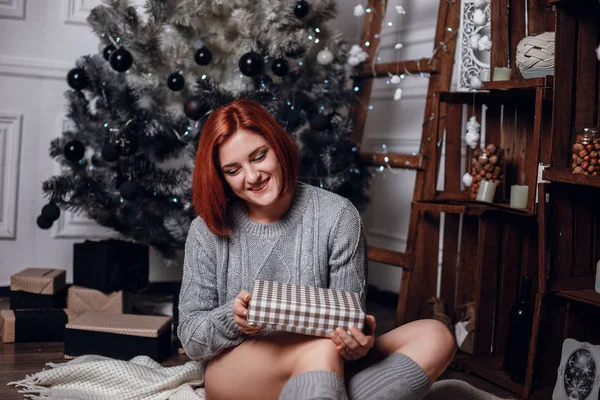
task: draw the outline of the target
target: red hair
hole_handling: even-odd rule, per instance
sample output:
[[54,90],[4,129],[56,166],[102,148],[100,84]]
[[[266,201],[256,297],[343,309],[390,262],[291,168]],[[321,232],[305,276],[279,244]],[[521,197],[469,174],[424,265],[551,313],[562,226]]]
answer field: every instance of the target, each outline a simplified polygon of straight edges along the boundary
[[283,181],[280,196],[286,194],[290,188],[294,189],[298,178],[300,163],[300,156],[299,151],[294,140],[261,105],[253,101],[244,99],[238,99],[213,111],[203,127],[200,138],[196,155],[192,186],[192,197],[196,213],[202,218],[210,231],[219,236],[227,236],[227,223],[226,218],[228,187],[221,170],[218,156],[220,146],[239,130],[249,131],[260,135],[265,138],[272,148],[282,169]]

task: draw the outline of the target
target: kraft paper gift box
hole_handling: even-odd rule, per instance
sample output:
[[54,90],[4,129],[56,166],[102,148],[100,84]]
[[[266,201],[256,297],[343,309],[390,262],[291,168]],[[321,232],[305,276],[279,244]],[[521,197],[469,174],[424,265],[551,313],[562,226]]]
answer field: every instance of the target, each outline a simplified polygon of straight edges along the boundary
[[66,324],[65,335],[64,355],[68,357],[74,357],[86,354],[96,354],[119,359],[128,360],[139,355],[146,355],[158,362],[162,361],[169,357],[171,352],[171,317],[124,314],[115,314],[91,312],[87,312]]
[[75,318],[78,314],[66,309],[51,309],[47,310],[0,310],[0,334],[3,343],[26,342],[62,342],[64,339],[65,327],[68,321]]
[[116,313],[121,314],[131,312],[131,298],[128,292],[120,291],[107,294],[98,290],[83,287],[74,285],[68,289],[67,298],[67,308],[77,313],[81,314],[87,311],[93,311],[107,313]]
[[73,284],[102,291],[106,293],[123,290],[131,292],[136,292],[148,285],[149,279],[149,246],[119,240],[109,239],[110,240],[94,241],[86,240],[84,243],[74,243],[73,270]]
[[10,307],[12,310],[25,309],[38,309],[65,308],[66,302],[66,271],[57,269],[32,268],[28,268],[11,276],[10,287]]
[[249,304],[247,320],[249,325],[315,336],[328,337],[338,326],[347,330],[351,325],[363,331],[366,314],[361,304],[359,293],[345,292],[336,290],[267,281],[255,281],[251,299]]

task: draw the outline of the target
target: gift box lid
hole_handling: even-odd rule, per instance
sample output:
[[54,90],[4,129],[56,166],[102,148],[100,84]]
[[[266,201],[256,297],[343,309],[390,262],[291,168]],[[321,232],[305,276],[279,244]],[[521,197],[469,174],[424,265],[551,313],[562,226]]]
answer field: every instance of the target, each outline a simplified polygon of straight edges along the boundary
[[38,294],[51,295],[56,293],[63,289],[66,285],[66,271],[58,269],[28,268],[11,276],[10,291],[23,291]]
[[128,309],[128,297],[126,293],[122,291],[107,293],[94,289],[87,288],[80,286],[74,285],[68,288],[67,301],[67,308],[77,311],[81,313],[88,311],[95,311],[107,313],[111,312],[121,314]]
[[362,307],[359,294],[337,290],[267,281],[255,281],[251,300],[248,309],[248,322],[252,324],[269,326],[289,330],[293,327],[301,327],[299,331],[313,334],[324,335],[338,327],[345,327],[353,325],[362,331],[366,314]]
[[[16,323],[16,315],[14,310],[0,310],[0,336],[4,343],[12,343],[15,341]],[[78,317],[78,313],[68,309],[63,309],[68,321],[71,321]],[[31,313],[38,314],[43,313],[43,310],[19,310],[16,314]],[[54,309],[53,311],[58,311]]]
[[88,311],[66,325],[67,329],[83,330],[143,337],[155,338],[160,336],[166,329],[170,328],[171,317],[125,314],[117,314],[94,312]]

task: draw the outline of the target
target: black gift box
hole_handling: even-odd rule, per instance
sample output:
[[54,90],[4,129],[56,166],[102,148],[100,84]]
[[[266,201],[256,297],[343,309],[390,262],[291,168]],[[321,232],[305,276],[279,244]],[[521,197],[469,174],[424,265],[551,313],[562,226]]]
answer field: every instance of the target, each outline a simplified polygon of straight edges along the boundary
[[73,284],[102,291],[106,293],[123,290],[132,292],[136,292],[148,285],[149,265],[149,253],[148,246],[119,240],[110,239],[101,241],[88,241],[74,244]]
[[4,343],[21,342],[59,342],[64,341],[65,327],[69,320],[73,319],[76,315],[68,310],[57,309],[51,310],[4,310],[0,311],[0,327],[2,340]]
[[66,301],[67,289],[66,287],[59,292],[51,295],[38,294],[21,291],[10,291],[10,309],[14,310],[29,309],[61,309],[66,307]]
[[139,355],[146,355],[158,362],[167,359],[171,353],[171,318],[163,316],[152,316],[125,314],[110,314],[91,312],[87,312],[67,324],[65,332],[65,341],[64,352],[66,356],[73,357],[86,354],[96,354],[118,359],[127,360]]
[[12,310],[27,309],[44,309],[59,308],[61,309],[66,307],[66,270],[43,268],[27,268],[11,276],[10,293],[10,307]]

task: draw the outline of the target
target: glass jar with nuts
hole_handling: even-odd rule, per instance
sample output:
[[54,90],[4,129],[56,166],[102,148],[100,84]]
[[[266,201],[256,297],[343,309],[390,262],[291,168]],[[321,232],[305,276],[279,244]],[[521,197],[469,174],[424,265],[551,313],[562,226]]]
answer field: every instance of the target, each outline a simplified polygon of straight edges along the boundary
[[572,146],[572,162],[571,166],[573,174],[579,174],[595,176],[599,176],[600,164],[600,130],[593,128],[584,128],[576,130],[574,143]]
[[504,178],[503,155],[503,150],[494,144],[488,144],[483,148],[477,148],[472,152],[471,173],[473,180],[470,189],[470,196],[472,200],[476,198],[482,180],[485,180],[496,183],[498,188],[501,182]]

